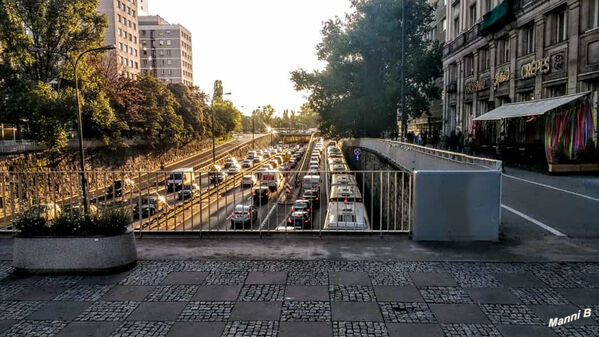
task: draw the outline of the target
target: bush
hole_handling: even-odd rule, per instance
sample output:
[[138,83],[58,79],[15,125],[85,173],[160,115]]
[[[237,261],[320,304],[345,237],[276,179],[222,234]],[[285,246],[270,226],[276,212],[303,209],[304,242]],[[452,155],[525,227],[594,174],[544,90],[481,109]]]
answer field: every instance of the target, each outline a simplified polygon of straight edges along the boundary
[[37,212],[27,211],[17,219],[15,226],[20,231],[20,235],[29,237],[34,236],[111,236],[125,233],[128,227],[130,218],[128,212],[121,208],[107,209],[98,213],[86,214],[80,211],[64,212],[54,220],[49,221]]

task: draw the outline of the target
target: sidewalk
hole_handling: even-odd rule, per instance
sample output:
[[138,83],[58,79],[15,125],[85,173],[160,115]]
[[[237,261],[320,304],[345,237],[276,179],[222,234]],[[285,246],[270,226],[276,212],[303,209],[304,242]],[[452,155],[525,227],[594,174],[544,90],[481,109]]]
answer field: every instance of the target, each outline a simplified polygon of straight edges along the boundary
[[[0,239],[0,322],[0,336],[302,336],[544,336],[599,336],[599,266],[596,241],[587,243],[588,247],[565,237],[559,241],[519,244],[419,244],[398,236],[372,237],[329,236],[321,239],[301,236],[193,238],[160,238],[147,236],[137,242],[141,262],[131,271],[105,276],[22,276],[13,273],[9,263],[12,239]],[[568,316],[590,307],[593,316],[553,328],[548,327],[549,318]],[[533,252],[524,262],[515,262]]]

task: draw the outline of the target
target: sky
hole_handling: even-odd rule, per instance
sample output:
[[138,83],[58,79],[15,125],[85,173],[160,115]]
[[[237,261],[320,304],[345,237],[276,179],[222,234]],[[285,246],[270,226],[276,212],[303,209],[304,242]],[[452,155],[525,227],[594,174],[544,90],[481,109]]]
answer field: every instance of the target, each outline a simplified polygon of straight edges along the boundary
[[323,22],[336,16],[342,17],[351,10],[349,0],[149,0],[149,15],[159,15],[172,24],[179,23],[191,31],[192,35],[194,83],[207,93],[212,95],[214,80],[222,79],[225,92],[232,92],[228,98],[246,115],[259,106],[272,105],[280,116],[283,109],[298,109],[306,100],[307,92],[296,92],[290,79],[290,72],[299,68],[309,70],[322,69],[325,65],[316,58],[316,46],[321,40],[320,32]]

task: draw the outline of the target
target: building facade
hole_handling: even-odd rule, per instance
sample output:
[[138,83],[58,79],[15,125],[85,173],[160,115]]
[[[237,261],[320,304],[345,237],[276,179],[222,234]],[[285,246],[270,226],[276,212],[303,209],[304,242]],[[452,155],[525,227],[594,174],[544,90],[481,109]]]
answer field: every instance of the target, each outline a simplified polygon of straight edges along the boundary
[[192,37],[191,32],[184,27],[178,24],[170,24],[158,15],[154,16],[139,16],[139,28],[141,55],[141,68],[144,73],[150,73],[160,80],[169,83],[182,83],[188,85],[193,85]]
[[135,79],[141,70],[140,63],[138,29],[137,0],[100,0],[99,3],[98,11],[106,16],[108,20],[108,26],[105,31],[104,44],[112,44],[116,46],[116,50],[114,51],[119,68],[119,74],[125,77]]
[[[441,130],[442,125],[443,107],[443,98],[431,102],[429,113],[417,118],[408,121],[408,132],[420,133],[424,131],[431,132],[435,130]],[[429,31],[429,40],[435,40],[443,44],[446,38],[446,0],[429,0],[429,4],[435,7],[434,18]],[[439,88],[443,88],[443,78],[441,77],[436,80],[436,82]]]
[[443,53],[444,84],[443,103],[443,134],[448,135],[453,131],[467,134],[473,132],[474,126],[472,119],[482,115],[506,103],[529,101],[591,91],[593,106],[597,106],[599,91],[599,0],[448,0],[446,11],[447,22],[446,41]]
[[149,0],[137,0],[138,6],[138,15],[141,16],[145,16],[149,15],[149,7],[148,9],[149,4]]

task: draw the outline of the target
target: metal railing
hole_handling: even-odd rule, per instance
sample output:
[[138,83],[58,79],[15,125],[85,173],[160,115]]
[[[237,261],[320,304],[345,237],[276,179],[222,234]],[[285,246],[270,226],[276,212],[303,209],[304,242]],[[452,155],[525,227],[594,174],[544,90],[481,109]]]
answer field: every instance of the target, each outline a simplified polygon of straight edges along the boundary
[[[90,171],[87,176],[91,209],[98,212],[110,208],[124,208],[129,210],[131,227],[138,233],[169,233],[186,232],[202,234],[228,232],[280,233],[284,232],[341,233],[355,232],[368,233],[407,233],[411,231],[412,213],[413,175],[404,171],[361,171],[343,173],[353,175],[359,193],[332,200],[332,176],[338,172],[291,171],[281,172],[262,169],[272,157],[241,172],[228,175],[223,181],[212,179],[214,172],[203,170],[185,173],[181,177],[171,176],[171,172],[157,171]],[[0,230],[7,232],[16,231],[14,224],[26,210],[35,210],[51,221],[62,214],[81,208],[80,172],[0,172]],[[306,199],[313,198],[306,216],[299,214],[296,220],[292,215],[294,200],[283,202],[287,195],[303,199],[304,191],[300,183],[307,174],[321,176],[320,190],[311,197],[306,194]],[[257,182],[251,180],[249,185],[242,185],[248,175],[257,176]],[[342,229],[332,229],[331,221],[337,223]],[[362,228],[361,219],[365,219],[366,228]],[[241,204],[250,208],[240,208]]]
[[389,140],[381,140],[393,146],[398,146],[408,151],[414,151],[457,163],[481,166],[482,167],[493,170],[501,170],[501,161],[480,157],[439,149],[417,145],[415,144]]

